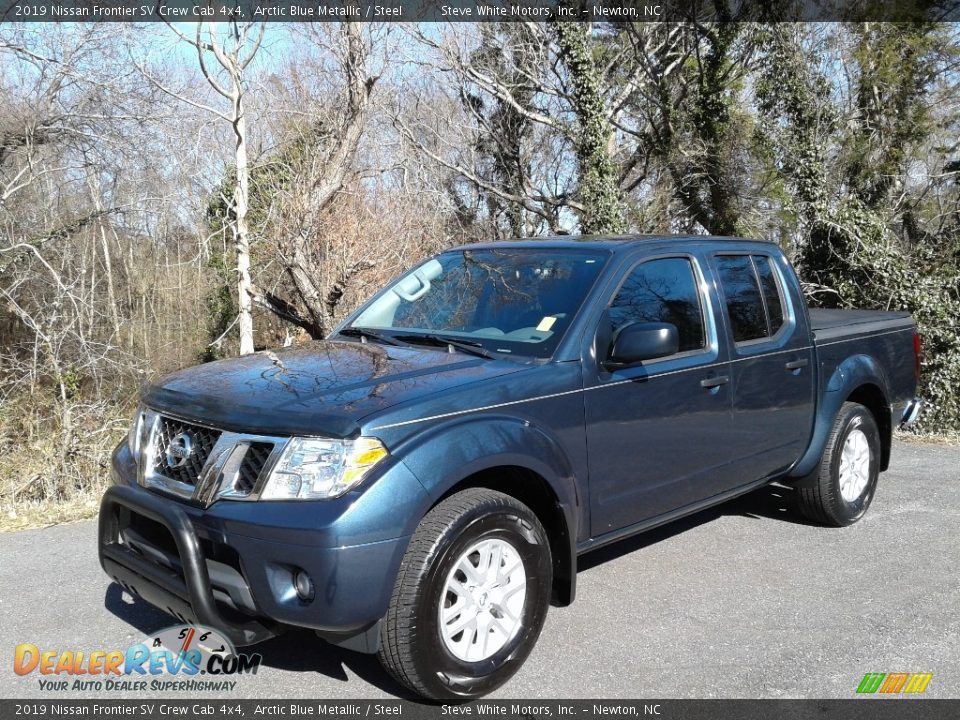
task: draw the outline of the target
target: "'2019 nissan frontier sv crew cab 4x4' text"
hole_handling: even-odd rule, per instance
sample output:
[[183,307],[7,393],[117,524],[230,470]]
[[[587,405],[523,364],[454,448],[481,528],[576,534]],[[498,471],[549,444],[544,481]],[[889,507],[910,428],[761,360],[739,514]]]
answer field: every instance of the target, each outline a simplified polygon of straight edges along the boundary
[[332,643],[378,655],[396,679],[426,698],[479,697],[504,683],[524,662],[540,633],[550,602],[565,604],[574,599],[578,555],[776,481],[796,485],[801,512],[825,525],[849,525],[865,515],[890,459],[892,430],[916,419],[920,345],[912,320],[901,313],[808,309],[793,269],[775,244],[726,238],[668,237],[560,238],[469,245],[431,257],[373,296],[322,342],[215,362],[173,373],[145,391],[131,430],[112,457],[112,483],[101,503],[99,538],[100,564],[116,583],[183,621],[216,628],[237,645],[252,645],[292,626],[312,629]]

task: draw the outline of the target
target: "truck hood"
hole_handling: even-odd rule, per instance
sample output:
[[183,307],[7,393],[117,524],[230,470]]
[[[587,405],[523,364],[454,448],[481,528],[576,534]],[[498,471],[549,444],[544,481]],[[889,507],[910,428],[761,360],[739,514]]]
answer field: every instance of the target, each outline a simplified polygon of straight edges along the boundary
[[204,364],[171,374],[148,388],[143,399],[150,408],[227,430],[265,434],[291,434],[348,437],[359,432],[361,419],[402,402],[432,395],[447,389],[520,371],[529,366],[509,360],[485,359],[435,348],[413,348],[344,341],[322,341],[284,350],[258,352],[251,355]]

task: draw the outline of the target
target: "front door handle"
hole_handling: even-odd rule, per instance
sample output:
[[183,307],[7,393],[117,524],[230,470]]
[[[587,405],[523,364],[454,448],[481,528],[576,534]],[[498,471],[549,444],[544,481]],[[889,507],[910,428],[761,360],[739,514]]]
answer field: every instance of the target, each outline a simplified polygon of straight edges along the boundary
[[787,362],[784,367],[788,370],[793,370],[800,369],[807,366],[809,362],[806,358]]
[[724,375],[722,376],[717,376],[703,379],[700,382],[701,387],[708,389],[718,387],[729,382],[729,376]]

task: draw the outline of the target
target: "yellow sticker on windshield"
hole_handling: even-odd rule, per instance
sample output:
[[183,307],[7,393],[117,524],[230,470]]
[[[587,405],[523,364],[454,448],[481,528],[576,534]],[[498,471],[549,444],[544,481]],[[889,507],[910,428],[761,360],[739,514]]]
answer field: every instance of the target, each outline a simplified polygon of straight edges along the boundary
[[536,330],[542,332],[546,332],[550,330],[555,323],[557,318],[553,316],[545,316],[541,321],[536,328]]

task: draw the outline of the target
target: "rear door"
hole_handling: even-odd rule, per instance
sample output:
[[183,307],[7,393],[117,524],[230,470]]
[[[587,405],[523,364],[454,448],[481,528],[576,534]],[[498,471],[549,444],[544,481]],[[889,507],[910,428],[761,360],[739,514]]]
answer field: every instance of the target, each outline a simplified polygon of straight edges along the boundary
[[[694,254],[672,254],[642,259],[626,269],[616,287],[606,294],[606,309],[584,354],[585,406],[589,469],[592,535],[596,537],[661,515],[709,496],[733,482],[728,445],[733,439],[730,370],[714,319],[714,300],[699,259]],[[631,322],[669,322],[679,327],[680,347],[677,354],[621,369],[603,365],[617,331]]]
[[742,484],[787,470],[806,450],[813,424],[814,402],[814,355],[802,299],[794,286],[786,282],[790,270],[779,253],[752,249],[748,252],[715,253],[713,257],[731,351],[734,433],[728,450],[742,468]]

